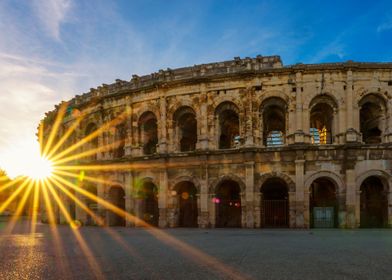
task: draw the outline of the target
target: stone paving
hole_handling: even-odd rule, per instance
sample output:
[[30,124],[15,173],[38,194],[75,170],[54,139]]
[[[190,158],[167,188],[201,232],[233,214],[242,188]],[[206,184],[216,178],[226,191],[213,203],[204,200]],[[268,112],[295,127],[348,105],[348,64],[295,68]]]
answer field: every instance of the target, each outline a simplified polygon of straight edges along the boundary
[[[36,234],[30,234],[28,222],[19,222],[11,235],[5,232],[5,223],[0,223],[0,280],[13,279],[392,279],[392,230],[260,230],[238,229],[179,229],[151,230],[128,228],[110,228],[84,227],[76,230],[76,236],[68,226],[57,226],[58,234],[62,249],[57,249],[55,236],[48,225],[38,224]],[[85,240],[85,247],[78,242],[77,235]],[[83,251],[87,246],[91,252]]]

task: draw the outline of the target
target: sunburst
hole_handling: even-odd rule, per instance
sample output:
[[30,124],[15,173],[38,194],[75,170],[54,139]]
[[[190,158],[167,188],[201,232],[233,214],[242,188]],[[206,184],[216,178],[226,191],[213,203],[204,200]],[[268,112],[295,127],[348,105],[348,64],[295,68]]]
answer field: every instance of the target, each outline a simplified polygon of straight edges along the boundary
[[[63,121],[68,109],[68,104],[64,103],[58,108],[56,117],[50,129],[45,130],[44,123],[40,123],[38,135],[40,147],[39,154],[24,171],[21,175],[9,182],[0,177],[0,192],[13,188],[14,190],[7,200],[0,205],[0,215],[13,201],[18,200],[18,206],[6,229],[8,233],[12,231],[28,200],[32,197],[31,234],[35,234],[38,217],[39,207],[44,207],[52,234],[56,251],[60,254],[63,246],[57,227],[56,209],[58,209],[69,225],[96,278],[101,278],[102,274],[100,268],[83,236],[79,232],[80,222],[74,220],[64,203],[62,197],[74,202],[77,207],[85,212],[94,220],[97,225],[105,225],[104,219],[87,206],[82,197],[93,201],[101,207],[118,215],[126,220],[146,228],[148,233],[151,234],[159,240],[172,246],[198,263],[211,267],[234,279],[243,279],[243,276],[218,260],[153,226],[95,194],[90,192],[75,182],[75,179],[108,186],[113,186],[115,182],[97,177],[86,175],[85,172],[113,171],[130,170],[145,166],[141,164],[137,165],[131,164],[89,164],[85,165],[77,164],[77,161],[104,152],[116,149],[121,144],[121,140],[98,147],[90,148],[89,143],[104,133],[127,119],[129,112],[125,111],[116,118],[106,123],[74,144],[66,146],[67,140],[73,136],[84,117],[80,113],[66,131],[61,133],[61,137],[57,138],[60,126]],[[113,238],[133,254],[131,249],[116,232],[107,227],[102,228],[109,232]],[[66,264],[63,264],[63,273],[67,273]]]

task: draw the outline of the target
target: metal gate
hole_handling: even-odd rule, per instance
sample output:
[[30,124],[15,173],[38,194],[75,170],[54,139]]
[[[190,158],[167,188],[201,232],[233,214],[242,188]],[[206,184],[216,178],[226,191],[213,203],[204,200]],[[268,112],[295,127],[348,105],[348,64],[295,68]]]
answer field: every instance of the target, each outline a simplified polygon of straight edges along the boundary
[[313,210],[313,227],[316,228],[333,228],[334,226],[334,207],[314,207]]
[[267,227],[288,227],[288,201],[286,200],[264,200],[263,203],[263,208],[264,226]]

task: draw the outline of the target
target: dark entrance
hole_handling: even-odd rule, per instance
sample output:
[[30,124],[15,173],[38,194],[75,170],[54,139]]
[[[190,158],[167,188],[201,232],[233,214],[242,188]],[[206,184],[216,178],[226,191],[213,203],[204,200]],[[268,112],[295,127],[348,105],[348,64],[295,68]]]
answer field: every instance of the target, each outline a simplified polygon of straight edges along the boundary
[[336,196],[336,188],[333,182],[326,178],[318,178],[312,183],[310,191],[310,207],[311,227],[318,228],[330,228],[337,227],[338,223],[338,208]]
[[[124,211],[125,211],[125,194],[124,190],[120,187],[112,187],[109,191],[109,198],[110,202],[116,206]],[[125,226],[125,221],[124,217],[112,212],[113,211],[108,211],[108,225],[111,226]]]
[[240,188],[237,182],[230,180],[226,180],[221,182],[217,188],[216,196],[214,201],[216,205],[216,227],[241,227],[241,209]]
[[178,225],[181,227],[197,227],[198,225],[197,220],[198,216],[197,199],[197,191],[193,183],[189,182],[183,182],[178,184],[176,188],[177,190],[177,195],[179,206],[178,204],[179,210]]
[[145,182],[142,187],[142,188],[139,193],[139,195],[141,199],[141,219],[153,226],[158,226],[159,219],[158,196],[158,188],[151,182]]
[[261,224],[265,227],[289,227],[288,202],[288,192],[286,183],[282,180],[278,178],[271,178],[266,181],[263,185],[261,189],[262,195],[262,207]]
[[378,177],[373,176],[368,178],[362,183],[360,188],[361,192],[360,199],[360,226],[364,228],[377,228],[386,227],[388,223],[388,204],[386,190],[382,182]]

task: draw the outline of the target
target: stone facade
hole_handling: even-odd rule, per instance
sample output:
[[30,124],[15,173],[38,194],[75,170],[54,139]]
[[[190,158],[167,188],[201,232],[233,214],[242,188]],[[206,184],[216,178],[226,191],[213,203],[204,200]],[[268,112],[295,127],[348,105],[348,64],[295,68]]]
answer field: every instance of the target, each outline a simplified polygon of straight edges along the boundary
[[[203,227],[244,227],[249,228],[276,227],[306,228],[320,225],[320,219],[332,214],[332,226],[344,228],[392,226],[392,63],[361,63],[353,62],[283,66],[279,56],[257,57],[164,70],[145,76],[134,75],[130,81],[117,80],[114,84],[101,86],[68,102],[68,112],[61,125],[60,136],[75,124],[79,116],[84,117],[66,143],[71,146],[92,132],[103,128],[100,134],[77,150],[85,151],[117,142],[116,147],[78,160],[79,165],[126,165],[130,167],[86,172],[90,176],[103,181],[94,183],[92,192],[154,225],[161,227],[194,226]],[[94,210],[105,219],[107,225],[138,226],[129,221],[123,221],[98,205]],[[88,215],[64,197],[67,207],[74,209],[75,218],[87,224],[92,222]],[[44,122],[49,132],[58,108],[48,113]],[[111,127],[104,125],[121,116]],[[60,214],[59,221],[65,221]]]

